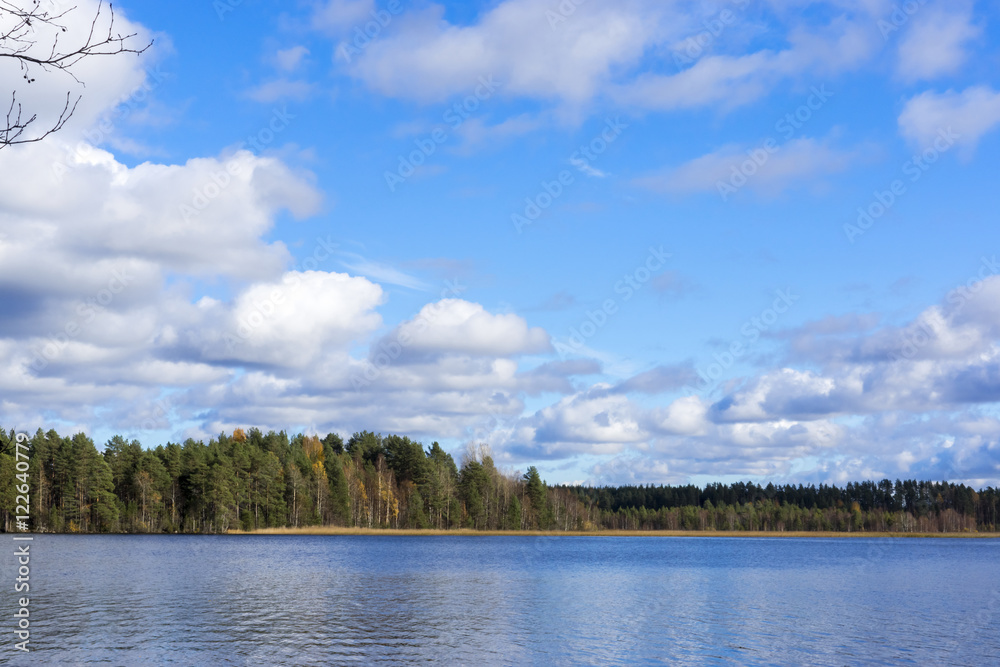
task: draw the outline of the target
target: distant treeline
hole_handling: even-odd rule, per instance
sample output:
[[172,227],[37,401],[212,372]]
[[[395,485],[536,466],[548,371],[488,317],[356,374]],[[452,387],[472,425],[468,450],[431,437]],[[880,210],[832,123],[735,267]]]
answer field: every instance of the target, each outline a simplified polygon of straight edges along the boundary
[[118,435],[106,443],[102,454],[83,433],[68,437],[39,429],[30,440],[28,472],[18,473],[10,446],[0,456],[0,510],[5,531],[14,530],[19,484],[29,483],[31,530],[51,532],[172,532],[217,533],[229,530],[328,525],[379,528],[467,528],[483,530],[579,530],[614,529],[642,530],[911,531],[924,532],[997,531],[1000,491],[991,487],[978,491],[960,484],[908,481],[860,482],[843,487],[740,483],[725,485],[587,487],[546,485],[532,466],[524,474],[496,468],[488,447],[469,448],[459,464],[435,442],[428,448],[403,436],[356,432],[346,443],[336,434],[319,437],[239,429],[205,443],[191,439],[147,449]]

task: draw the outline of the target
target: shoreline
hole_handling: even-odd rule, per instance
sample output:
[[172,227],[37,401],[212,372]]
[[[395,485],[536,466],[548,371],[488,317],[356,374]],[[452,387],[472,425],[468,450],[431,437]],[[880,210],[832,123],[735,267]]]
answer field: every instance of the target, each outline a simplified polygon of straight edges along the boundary
[[256,535],[291,536],[404,536],[409,537],[430,536],[485,537],[511,536],[534,537],[729,537],[844,538],[987,538],[1000,539],[1000,533],[979,533],[862,532],[810,531],[715,531],[658,530],[654,531],[625,530],[557,531],[525,530],[527,531],[457,529],[453,530],[433,529],[374,529],[325,526],[327,527],[273,528],[250,531],[234,530],[227,531],[227,535],[247,536]]

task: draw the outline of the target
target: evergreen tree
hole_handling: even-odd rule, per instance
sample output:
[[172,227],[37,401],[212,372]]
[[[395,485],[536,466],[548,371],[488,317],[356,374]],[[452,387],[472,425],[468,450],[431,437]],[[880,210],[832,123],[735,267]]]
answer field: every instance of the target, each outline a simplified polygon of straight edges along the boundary
[[348,484],[339,455],[327,456],[325,463],[329,487],[330,514],[334,525],[348,526],[350,522],[350,501]]
[[[0,454],[0,510],[3,516],[3,528],[5,532],[11,532],[17,515],[16,506],[17,487],[23,483],[17,479],[16,463],[14,455],[3,450]],[[14,452],[13,447],[9,451]],[[28,479],[27,475],[22,479]]]
[[515,494],[509,502],[505,516],[504,529],[511,530],[520,530],[522,522],[522,507],[518,498]]
[[842,487],[743,483],[698,485],[627,485],[616,487],[548,487],[533,466],[520,477],[498,470],[486,445],[468,448],[461,469],[436,441],[425,453],[420,444],[404,436],[357,432],[340,454],[341,441],[333,433],[324,438],[262,431],[253,428],[213,439],[207,445],[192,440],[148,450],[117,435],[108,442],[102,455],[84,433],[66,437],[39,429],[30,440],[28,472],[18,473],[11,452],[0,451],[0,504],[3,528],[10,531],[16,500],[15,485],[28,482],[31,496],[30,519],[34,528],[47,531],[206,532],[286,526],[331,525],[497,529],[541,528],[546,529],[742,530],[959,531],[996,531],[1000,512],[1000,491],[994,488],[974,489],[963,484],[911,480],[851,482]]
[[546,490],[536,466],[530,466],[524,474],[523,479],[526,486],[526,493],[531,509],[530,514],[533,528],[548,529],[551,523],[551,513],[548,508]]
[[414,488],[408,499],[408,514],[406,520],[406,527],[420,529],[424,529],[429,527],[428,521],[424,509],[424,501],[418,488]]

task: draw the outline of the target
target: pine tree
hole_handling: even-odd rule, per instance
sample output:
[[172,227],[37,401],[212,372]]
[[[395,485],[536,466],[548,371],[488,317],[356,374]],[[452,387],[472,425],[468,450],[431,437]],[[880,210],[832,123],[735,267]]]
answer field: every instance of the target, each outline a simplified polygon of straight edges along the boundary
[[350,502],[348,482],[345,476],[340,456],[333,455],[326,458],[325,462],[327,478],[329,482],[329,494],[330,516],[334,524],[344,526],[350,524]]
[[524,474],[523,479],[526,485],[526,491],[531,509],[530,515],[534,528],[547,529],[551,523],[551,511],[548,507],[545,486],[536,467],[531,465]]
[[508,530],[520,530],[522,522],[522,507],[517,495],[513,495],[508,504],[505,517],[504,528]]
[[406,521],[406,526],[411,528],[424,529],[429,527],[424,507],[424,500],[418,488],[414,488],[407,501],[408,505],[408,513]]

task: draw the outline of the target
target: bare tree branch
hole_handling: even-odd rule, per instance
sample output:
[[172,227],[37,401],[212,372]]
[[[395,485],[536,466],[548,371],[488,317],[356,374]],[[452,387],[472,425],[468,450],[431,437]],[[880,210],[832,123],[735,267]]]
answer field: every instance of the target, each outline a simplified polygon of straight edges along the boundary
[[[76,6],[54,13],[42,9],[40,0],[33,0],[31,8],[25,9],[6,0],[0,0],[0,58],[14,59],[19,63],[23,80],[30,85],[36,81],[35,70],[47,73],[59,72],[69,76],[77,83],[85,87],[72,70],[73,66],[86,58],[97,56],[113,56],[125,53],[141,54],[152,45],[152,41],[141,48],[133,48],[128,44],[138,33],[123,34],[114,32],[114,6],[109,3],[110,18],[106,34],[97,27],[104,10],[103,0],[99,4],[85,39],[82,43],[64,50],[60,45],[60,36],[68,31],[62,20],[77,8]],[[0,149],[11,145],[36,142],[62,129],[75,111],[82,95],[73,100],[71,92],[67,92],[65,104],[55,121],[49,126],[34,133],[25,133],[38,119],[37,113],[26,113],[17,99],[17,90],[11,91],[11,102],[6,115],[6,122],[0,126]],[[47,27],[55,32],[47,52],[38,53],[38,27]]]

